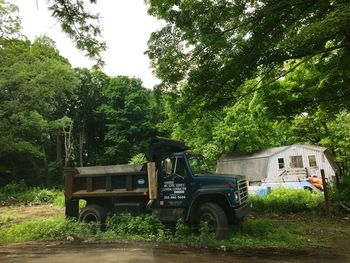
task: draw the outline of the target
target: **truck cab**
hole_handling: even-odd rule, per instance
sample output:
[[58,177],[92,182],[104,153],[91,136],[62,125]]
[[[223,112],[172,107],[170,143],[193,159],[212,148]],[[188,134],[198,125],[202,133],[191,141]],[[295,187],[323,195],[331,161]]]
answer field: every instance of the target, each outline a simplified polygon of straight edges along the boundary
[[[123,167],[119,166],[119,174],[117,167],[81,168],[76,168],[72,176],[72,170],[66,170],[66,197],[66,215],[78,217],[81,221],[92,221],[89,219],[96,219],[96,221],[103,221],[107,214],[129,212],[133,214],[152,213],[159,217],[162,222],[173,223],[180,219],[190,224],[192,228],[197,228],[201,221],[206,222],[210,230],[220,239],[226,236],[228,225],[241,221],[249,211],[250,207],[246,182],[242,177],[214,174],[209,171],[203,156],[187,151],[187,147],[181,142],[171,140],[159,139],[153,142],[147,155],[149,161],[146,171],[145,165],[141,166],[130,165]],[[79,212],[73,204],[78,198],[87,200],[87,206]],[[85,190],[88,183],[80,182],[80,188],[77,178],[85,177],[91,186]],[[124,187],[122,190],[118,186]]]

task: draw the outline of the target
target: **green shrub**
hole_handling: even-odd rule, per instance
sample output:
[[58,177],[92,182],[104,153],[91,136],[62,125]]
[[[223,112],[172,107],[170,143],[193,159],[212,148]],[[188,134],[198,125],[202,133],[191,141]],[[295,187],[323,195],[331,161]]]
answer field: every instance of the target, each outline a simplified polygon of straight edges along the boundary
[[112,239],[124,239],[149,240],[167,242],[178,242],[197,247],[210,247],[223,249],[230,248],[255,247],[274,247],[278,248],[299,247],[309,243],[311,238],[304,229],[300,230],[296,230],[294,226],[289,226],[289,229],[284,226],[278,224],[274,221],[266,219],[247,219],[240,224],[233,227],[230,231],[229,236],[226,240],[218,241],[209,230],[207,224],[201,224],[198,235],[190,232],[188,225],[181,220],[177,223],[175,235],[173,234],[162,225],[157,218],[151,215],[146,215],[133,217],[127,213],[123,215],[108,217],[104,231],[101,231],[101,227],[95,223],[81,223],[71,220],[67,220],[63,217],[56,217],[36,220],[19,223],[11,222],[12,218],[6,219],[11,223],[2,229],[0,226],[0,243],[21,242],[36,240],[62,240],[69,236],[73,236],[81,238],[94,237]]
[[143,164],[147,163],[147,160],[144,154],[143,153],[139,153],[135,155],[129,160],[130,165],[131,164]]
[[34,193],[34,199],[33,201],[37,203],[51,203],[53,202],[55,198],[55,194],[53,191],[46,189],[35,188],[33,189]]
[[225,246],[233,248],[238,247],[294,247],[302,245],[297,235],[293,234],[284,227],[279,225],[274,221],[269,220],[265,219],[246,219],[239,225],[234,226],[231,234],[229,239],[222,242]]
[[156,216],[152,215],[132,216],[129,214],[124,214],[120,215],[114,215],[107,218],[106,223],[106,228],[107,236],[111,237],[114,236],[121,236],[138,237],[146,239],[162,239],[165,235],[165,228],[163,224],[159,220]]
[[339,190],[334,185],[332,188],[330,192],[331,201],[334,207],[339,211],[343,210],[343,207],[340,205],[345,205],[350,208],[350,176],[344,176],[340,178]]
[[36,240],[54,240],[63,239],[67,237],[72,235],[80,237],[84,237],[91,236],[98,234],[100,230],[99,224],[93,223],[85,224],[76,222],[71,220],[67,220],[63,217],[51,217],[53,218],[41,219],[36,220],[23,222],[19,224],[14,224],[9,227],[4,228],[0,229],[0,243],[19,242],[31,241]]
[[60,207],[64,207],[64,196],[62,191],[54,189],[46,189],[35,187],[30,188],[25,185],[23,181],[18,182],[20,183],[12,183],[5,186],[0,189],[0,202],[5,202],[11,200],[20,203],[37,203],[41,204],[48,203],[52,203]]
[[215,237],[215,234],[211,232],[210,231],[207,223],[205,222],[201,222],[199,226],[199,234],[198,236],[194,236],[194,239],[197,243],[202,244],[211,245],[209,246],[216,247],[218,243],[218,242]]
[[273,189],[271,193],[266,196],[261,197],[259,196],[251,196],[250,199],[253,205],[253,211],[260,212],[286,213],[306,212],[318,210],[322,206],[323,202],[323,198],[322,194],[317,193],[313,193],[309,191],[303,190],[289,189],[279,188],[277,189]]
[[63,191],[57,191],[56,193],[53,201],[52,204],[56,206],[56,207],[63,208],[65,207],[65,199]]
[[183,219],[179,219],[176,224],[175,231],[175,239],[176,239],[180,240],[188,237],[189,235],[190,237],[191,231],[189,225],[185,223]]
[[8,184],[1,188],[0,189],[0,201],[5,201],[8,199],[12,199],[19,193],[27,192],[28,188],[22,179],[19,183],[12,183]]

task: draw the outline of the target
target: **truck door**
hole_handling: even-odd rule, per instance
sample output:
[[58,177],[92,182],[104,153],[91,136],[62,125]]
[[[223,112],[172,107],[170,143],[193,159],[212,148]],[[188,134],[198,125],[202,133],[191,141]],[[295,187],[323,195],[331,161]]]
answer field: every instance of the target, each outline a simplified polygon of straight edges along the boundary
[[186,207],[188,203],[188,196],[189,192],[188,183],[189,179],[188,172],[186,168],[185,159],[180,156],[166,158],[161,161],[161,171],[158,171],[161,173],[160,188],[160,206],[165,207]]

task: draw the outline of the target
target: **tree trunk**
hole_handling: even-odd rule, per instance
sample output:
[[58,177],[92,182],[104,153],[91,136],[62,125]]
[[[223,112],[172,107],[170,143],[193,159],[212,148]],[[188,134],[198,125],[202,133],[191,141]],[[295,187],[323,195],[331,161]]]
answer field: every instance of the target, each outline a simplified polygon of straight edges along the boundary
[[43,139],[42,142],[42,151],[43,155],[44,169],[44,182],[43,182],[45,186],[48,186],[49,182],[49,178],[48,163],[47,156],[44,143],[43,144]]
[[36,181],[40,175],[38,166],[35,158],[33,156],[30,160],[33,168],[34,173],[35,171]]
[[69,163],[72,151],[72,148],[73,144],[71,138],[72,129],[73,125],[71,124],[68,131],[67,131],[63,128],[64,137],[65,153],[65,158],[64,167],[67,167]]
[[56,162],[60,164],[62,164],[62,146],[61,135],[59,131],[57,131],[56,136]]
[[83,165],[83,152],[84,136],[84,124],[83,122],[82,130],[79,131],[79,149],[80,163],[80,167],[84,166]]
[[17,168],[15,163],[13,159],[11,158],[11,181],[14,181],[16,179],[17,173]]

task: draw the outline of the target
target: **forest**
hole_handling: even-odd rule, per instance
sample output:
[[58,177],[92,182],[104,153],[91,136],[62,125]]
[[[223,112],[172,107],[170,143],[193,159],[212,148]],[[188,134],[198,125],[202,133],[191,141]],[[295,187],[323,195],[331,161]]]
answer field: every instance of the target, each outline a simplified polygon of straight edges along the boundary
[[[127,76],[108,76],[103,71],[103,62],[99,54],[105,49],[105,43],[95,39],[100,33],[98,26],[89,23],[96,17],[84,13],[83,1],[50,1],[51,14],[61,21],[62,28],[87,55],[96,58],[97,64],[93,69],[73,68],[68,60],[61,56],[53,41],[45,35],[31,41],[21,33],[21,23],[16,6],[4,0],[0,1],[0,185],[23,180],[29,186],[61,186],[63,181],[62,172],[64,167],[127,163],[142,158],[152,137],[160,135],[183,141],[195,151],[205,155],[214,167],[222,152],[252,152],[269,147],[301,143],[323,146],[331,150],[343,177],[349,178],[350,167],[350,4],[347,0],[275,1],[212,1],[146,0],[149,14],[167,22],[164,27],[150,36],[147,53],[155,74],[162,82],[151,90],[145,88],[141,79]],[[73,30],[75,23],[79,25],[80,33]]]

